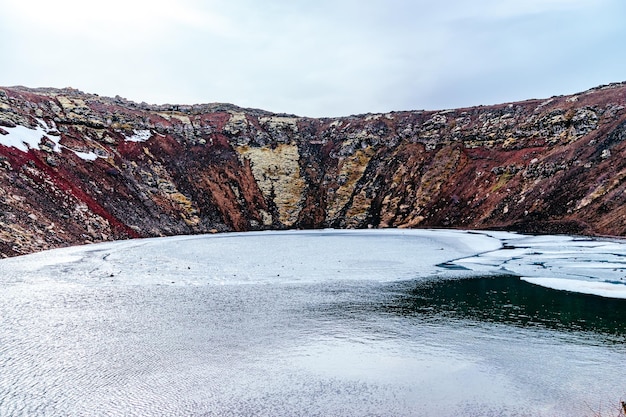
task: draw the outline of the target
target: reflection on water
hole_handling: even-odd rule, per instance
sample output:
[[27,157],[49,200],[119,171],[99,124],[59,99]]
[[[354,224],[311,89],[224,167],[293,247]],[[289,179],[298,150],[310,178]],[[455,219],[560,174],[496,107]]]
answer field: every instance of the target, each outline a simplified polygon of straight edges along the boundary
[[605,334],[618,341],[623,341],[626,336],[626,300],[604,298],[582,294],[554,290],[530,284],[514,276],[490,277],[470,279],[418,282],[394,303],[389,305],[390,309],[404,315],[423,315],[448,319],[453,318],[468,319],[519,326],[538,326],[568,332],[584,331]]
[[[398,404],[405,403],[408,410],[421,410],[417,415],[588,416],[601,409],[613,408],[626,393],[621,364],[626,360],[623,343],[626,339],[626,301],[562,292],[532,285],[513,276],[488,277],[446,280],[434,277],[370,287],[330,285],[320,291],[325,295],[310,305],[304,316],[314,318],[317,330],[336,331],[323,341],[315,338],[300,348],[302,358],[297,363],[312,372],[331,377],[367,379],[388,383],[394,381],[404,387],[426,387],[431,395],[413,391],[406,398],[394,391]],[[329,323],[322,328],[318,323]]]
[[[622,368],[626,355],[618,343],[606,343],[607,335],[614,341],[624,337],[624,303],[556,292],[508,277],[445,281],[431,276],[391,284],[365,280],[333,281],[311,284],[273,284],[182,286],[97,286],[51,283],[4,285],[0,305],[0,417],[65,416],[361,416],[585,416],[618,400],[625,392]],[[580,334],[592,335],[583,344]]]
[[145,240],[60,251],[0,263],[0,417],[79,416],[186,416],[508,416],[583,417],[611,407],[626,395],[623,366],[626,361],[625,300],[611,300],[550,290],[511,277],[469,278],[471,271],[434,266],[474,252],[466,248],[498,249],[499,241],[479,235],[450,232],[352,232],[314,234],[259,234],[247,236]]

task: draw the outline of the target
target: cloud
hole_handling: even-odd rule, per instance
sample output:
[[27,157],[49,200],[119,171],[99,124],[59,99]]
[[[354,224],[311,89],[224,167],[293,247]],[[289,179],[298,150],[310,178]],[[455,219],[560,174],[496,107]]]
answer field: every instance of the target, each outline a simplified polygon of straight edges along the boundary
[[146,43],[163,38],[176,29],[201,30],[219,36],[230,36],[233,31],[231,22],[220,15],[199,10],[191,3],[183,0],[175,2],[160,0],[108,0],[104,2],[88,2],[80,0],[58,0],[53,2],[44,0],[4,0],[4,14],[12,20],[18,21],[20,25],[25,25],[30,33],[43,35],[47,33],[55,37],[69,38],[74,42],[79,43],[86,40],[107,43],[115,43],[124,40],[134,43]]
[[111,0],[107,2],[20,0],[0,0],[0,52],[3,56],[0,77],[5,82],[38,86],[71,86],[105,95],[119,94],[138,101],[186,103],[220,101],[302,115],[325,116],[407,109],[449,107],[557,94],[625,78],[620,72],[625,60],[618,55],[624,35],[622,0],[478,0],[474,2],[455,0],[430,1],[420,0],[319,0],[314,2],[231,0],[182,0],[170,3],[163,0]]

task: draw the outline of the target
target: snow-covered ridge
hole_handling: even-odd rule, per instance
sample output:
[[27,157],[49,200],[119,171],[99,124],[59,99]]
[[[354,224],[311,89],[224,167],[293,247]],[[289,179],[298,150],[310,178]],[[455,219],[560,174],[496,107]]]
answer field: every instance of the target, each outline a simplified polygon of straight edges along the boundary
[[504,232],[440,230],[407,230],[387,229],[382,230],[254,232],[131,240],[52,250],[0,261],[0,275],[6,280],[61,280],[75,284],[170,285],[235,285],[261,283],[314,282],[333,280],[357,280],[392,281],[418,279],[430,276],[450,277],[507,274],[517,275],[534,284],[559,289],[616,298],[626,298],[626,242],[615,240],[603,240],[558,236],[527,236]]

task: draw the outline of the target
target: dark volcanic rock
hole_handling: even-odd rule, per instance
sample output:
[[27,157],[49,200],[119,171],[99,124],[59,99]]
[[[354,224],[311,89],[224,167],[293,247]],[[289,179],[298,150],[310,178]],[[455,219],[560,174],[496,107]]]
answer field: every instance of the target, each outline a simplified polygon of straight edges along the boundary
[[217,104],[183,106],[137,104],[118,97],[107,98],[70,89],[0,88],[0,254],[10,256],[65,245],[125,238],[226,231],[293,228],[436,227],[509,229],[535,233],[581,233],[625,236],[626,232],[626,84],[611,84],[575,95],[500,105],[441,111],[396,112],[329,119],[313,119]]

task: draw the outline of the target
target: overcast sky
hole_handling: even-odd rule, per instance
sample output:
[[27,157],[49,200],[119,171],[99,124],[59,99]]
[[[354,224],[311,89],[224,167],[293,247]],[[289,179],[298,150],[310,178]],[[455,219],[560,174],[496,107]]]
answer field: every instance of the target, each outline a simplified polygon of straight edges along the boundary
[[96,1],[74,0],[0,0],[0,86],[73,87],[87,92],[110,96],[120,95],[138,102],[184,104],[222,102],[305,116],[336,116],[397,110],[440,109],[489,104],[578,92],[602,84],[626,80],[626,1],[622,0],[291,0],[118,0]]

